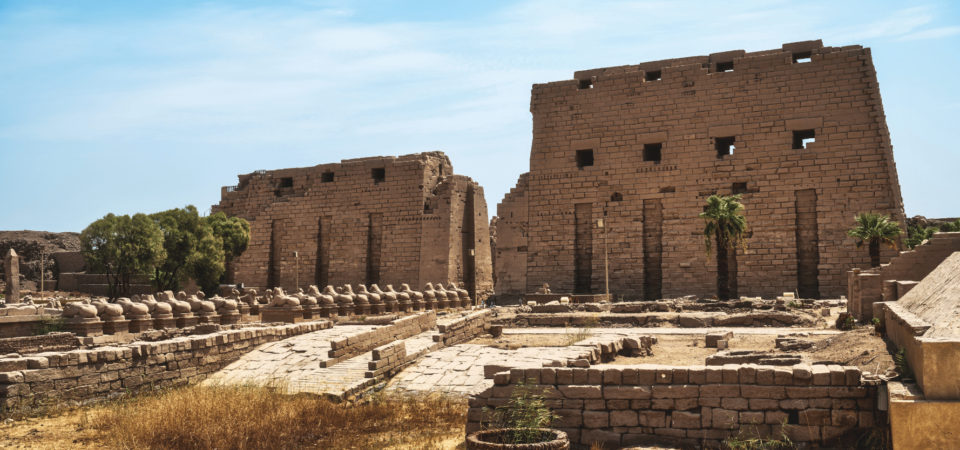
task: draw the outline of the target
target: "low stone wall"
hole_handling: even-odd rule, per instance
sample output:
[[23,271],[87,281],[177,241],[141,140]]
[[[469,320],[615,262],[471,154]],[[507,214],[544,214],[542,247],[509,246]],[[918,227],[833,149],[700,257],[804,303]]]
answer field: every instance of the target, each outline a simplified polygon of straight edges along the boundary
[[4,307],[0,307],[0,339],[32,336],[36,334],[40,327],[42,319],[58,317],[62,315],[62,311],[58,309],[50,308],[28,304],[8,304]]
[[628,324],[635,326],[642,326],[668,323],[689,328],[734,326],[757,327],[767,326],[786,327],[797,325],[812,326],[816,323],[816,317],[802,312],[774,311],[755,311],[755,312],[731,314],[721,313],[641,313],[637,314],[623,313],[601,313],[597,314],[583,313],[550,313],[540,314],[532,313],[518,314],[511,320],[512,324],[519,326],[547,326],[551,327],[580,326],[592,323]]
[[492,316],[492,312],[489,308],[480,311],[472,313],[464,317],[442,324],[436,325],[440,334],[433,337],[434,341],[441,343],[444,347],[457,344],[468,341],[483,333],[489,328]]
[[548,389],[548,405],[562,418],[553,425],[569,435],[572,442],[588,445],[601,442],[607,449],[628,446],[683,445],[718,447],[721,441],[742,432],[749,436],[779,436],[781,431],[795,442],[829,446],[848,445],[875,425],[875,407],[876,387],[862,385],[860,369],[853,367],[797,365],[792,367],[757,366],[748,364],[717,367],[640,365],[581,368],[546,368],[514,369],[494,375],[494,386],[469,398],[467,433],[478,430],[491,419],[489,409],[508,405],[511,394],[521,380],[534,390]]
[[435,344],[423,348],[416,352],[408,353],[404,340],[391,343],[373,350],[372,355],[372,360],[368,365],[369,371],[365,373],[365,378],[376,378],[382,376],[391,376],[397,373],[405,367],[430,352],[438,349],[439,345]]
[[435,311],[429,311],[424,313],[405,317],[395,320],[388,325],[365,332],[360,333],[331,341],[331,349],[328,353],[328,359],[320,362],[320,367],[330,367],[342,361],[358,356],[389,343],[414,336],[432,329],[436,326],[437,317]]
[[0,355],[4,355],[15,353],[22,355],[27,354],[43,352],[60,351],[68,351],[79,347],[79,341],[72,333],[62,332],[57,332],[44,335],[36,336],[19,337],[6,339],[0,339]]
[[122,392],[135,391],[146,385],[176,385],[199,381],[262,344],[331,327],[331,322],[317,321],[299,324],[216,332],[208,335],[192,336],[157,342],[138,342],[110,347],[62,352],[47,352],[20,358],[0,358],[0,407],[13,408],[28,407],[41,403],[88,402]]

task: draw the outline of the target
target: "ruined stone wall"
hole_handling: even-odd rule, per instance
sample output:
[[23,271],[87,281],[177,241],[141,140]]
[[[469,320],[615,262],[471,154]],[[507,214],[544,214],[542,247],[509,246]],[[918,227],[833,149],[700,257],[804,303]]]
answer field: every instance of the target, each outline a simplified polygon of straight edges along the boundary
[[[891,259],[888,264],[884,264],[880,267],[867,270],[854,269],[847,272],[848,284],[847,288],[848,310],[856,319],[865,323],[873,318],[873,303],[896,301],[904,296],[912,286],[900,292],[901,283],[890,283],[894,282],[921,281],[955,252],[960,252],[960,231],[952,233],[937,233],[925,244],[918,246],[913,250],[900,252],[899,256]],[[884,285],[887,285],[887,295],[883,294]]]
[[[556,293],[583,290],[604,292],[603,235],[595,223],[602,218],[607,223],[611,293],[629,300],[642,299],[659,287],[663,298],[692,294],[708,297],[716,292],[716,260],[706,260],[701,221],[698,217],[709,195],[742,193],[751,232],[749,249],[732,257],[732,281],[741,295],[769,297],[796,290],[826,298],[844,295],[848,267],[869,267],[869,253],[855,249],[846,233],[858,212],[871,211],[889,214],[902,225],[904,218],[899,185],[870,50],[859,46],[823,47],[819,40],[784,45],[781,49],[750,53],[739,51],[577,72],[572,80],[533,85],[531,103],[534,135],[526,191],[529,223],[526,267],[501,257],[497,273],[525,271],[527,293],[548,282]],[[660,249],[660,257],[645,257],[649,248]],[[804,146],[802,140],[812,134],[816,141]],[[891,250],[884,250],[884,261],[897,254]],[[660,272],[645,267],[660,262]]]
[[481,429],[481,418],[488,425],[492,416],[483,410],[507,405],[514,390],[521,381],[537,392],[549,387],[547,404],[562,418],[552,425],[567,433],[572,442],[588,446],[599,443],[608,448],[635,446],[682,446],[719,448],[720,441],[732,437],[779,437],[783,432],[794,442],[829,447],[854,445],[862,435],[882,422],[875,419],[876,387],[861,384],[861,371],[856,367],[813,365],[786,367],[729,364],[724,366],[663,366],[651,365],[578,368],[527,368],[498,373],[494,376],[495,385],[469,398],[467,433]]
[[[470,291],[472,299],[492,288],[488,224],[482,188],[467,177],[455,175],[449,160],[441,151],[402,156],[355,159],[312,167],[258,172],[241,176],[239,185],[223,188],[221,201],[212,211],[245,218],[251,225],[250,248],[228,268],[229,281],[261,289],[279,286],[289,290],[310,285],[378,284],[382,287],[407,283],[417,290],[428,282],[447,284],[453,282]],[[294,253],[299,253],[299,277]],[[470,254],[474,247],[488,249]]]
[[511,189],[497,206],[497,250],[495,270],[497,283],[496,288],[497,298],[503,300],[517,300],[528,292],[526,279],[527,269],[527,244],[528,208],[526,192],[528,174],[522,174],[515,188]]
[[12,408],[54,404],[70,401],[82,402],[110,396],[117,393],[135,391],[144,386],[170,386],[198,382],[262,344],[331,327],[332,323],[323,321],[280,326],[225,331],[158,342],[137,342],[118,346],[75,350],[64,352],[46,352],[22,358],[0,358],[0,408]]

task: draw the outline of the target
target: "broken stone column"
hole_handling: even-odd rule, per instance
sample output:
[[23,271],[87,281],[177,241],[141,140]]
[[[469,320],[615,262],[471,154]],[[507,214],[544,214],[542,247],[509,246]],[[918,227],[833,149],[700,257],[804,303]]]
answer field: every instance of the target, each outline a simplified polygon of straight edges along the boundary
[[14,249],[11,248],[5,257],[5,280],[6,286],[4,291],[5,299],[7,304],[13,304],[20,303],[19,268],[19,258]]

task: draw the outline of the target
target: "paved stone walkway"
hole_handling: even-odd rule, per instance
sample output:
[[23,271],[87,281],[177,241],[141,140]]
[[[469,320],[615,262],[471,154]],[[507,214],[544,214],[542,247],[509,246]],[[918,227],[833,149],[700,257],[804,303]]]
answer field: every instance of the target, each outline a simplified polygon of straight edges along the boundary
[[[425,356],[423,360],[400,373],[391,382],[390,389],[421,392],[426,391],[435,391],[467,394],[480,391],[493,385],[492,375],[497,372],[519,367],[541,367],[545,364],[561,364],[565,367],[567,359],[580,359],[587,358],[590,351],[588,348],[572,346],[567,347],[522,348],[515,350],[504,350],[482,345],[460,344],[435,351]],[[488,370],[488,374],[483,373],[485,364],[491,366]]]
[[[356,392],[377,382],[375,378],[364,378],[372,357],[371,351],[328,368],[320,368],[320,360],[327,360],[331,340],[371,329],[371,326],[338,326],[331,328],[263,345],[203,381],[205,385],[281,382],[285,383],[291,393],[302,392],[340,396]],[[434,330],[404,340],[408,353],[414,353],[433,345]]]

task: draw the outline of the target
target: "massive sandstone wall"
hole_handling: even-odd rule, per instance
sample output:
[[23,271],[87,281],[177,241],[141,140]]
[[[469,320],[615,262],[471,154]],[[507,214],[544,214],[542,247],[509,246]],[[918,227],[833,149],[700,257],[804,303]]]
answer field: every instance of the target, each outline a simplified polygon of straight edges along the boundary
[[[715,293],[716,260],[707,260],[702,235],[703,221],[697,217],[710,194],[742,194],[751,231],[749,249],[731,256],[733,294],[772,296],[795,289],[803,297],[837,297],[845,293],[847,268],[869,266],[868,252],[857,250],[845,233],[858,212],[873,211],[891,215],[902,224],[904,219],[899,184],[870,50],[859,46],[823,47],[819,40],[784,45],[781,49],[750,53],[739,51],[576,72],[572,80],[533,85],[531,103],[534,133],[529,172],[519,183],[523,199],[508,195],[499,208],[512,211],[526,202],[528,223],[498,229],[498,241],[526,238],[526,259],[517,250],[511,259],[499,243],[497,275],[523,273],[526,293],[547,282],[555,292],[603,293],[604,273],[603,229],[597,228],[598,219],[606,219],[611,293],[626,299],[656,299],[691,294],[707,296]],[[794,143],[812,135],[816,142],[798,146]],[[884,261],[897,253],[884,249]]]
[[[286,289],[311,285],[378,284],[382,287],[407,283],[416,290],[426,283],[456,283],[470,292],[472,298],[486,298],[493,290],[486,203],[482,187],[467,177],[454,174],[449,158],[439,151],[404,156],[355,159],[310,167],[257,172],[239,176],[240,184],[223,188],[221,202],[212,209],[244,218],[252,224],[250,248],[228,268],[228,279],[261,289],[280,286]],[[299,278],[294,253],[299,254]]]

